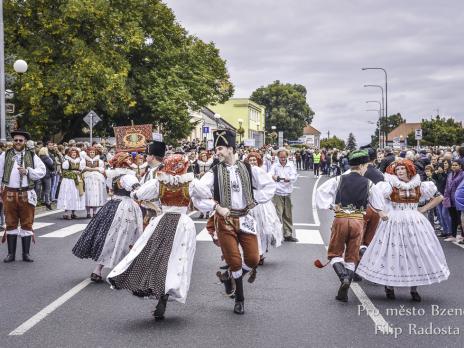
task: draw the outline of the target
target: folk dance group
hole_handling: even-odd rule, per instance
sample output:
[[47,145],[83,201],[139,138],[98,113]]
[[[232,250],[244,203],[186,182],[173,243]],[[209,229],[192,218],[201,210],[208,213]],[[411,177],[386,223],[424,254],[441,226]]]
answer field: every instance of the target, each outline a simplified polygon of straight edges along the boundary
[[[431,284],[446,280],[450,274],[443,251],[432,226],[424,213],[438,205],[443,198],[432,181],[421,182],[414,165],[410,160],[398,160],[389,165],[383,181],[380,174],[369,162],[372,158],[367,150],[356,150],[349,154],[350,171],[338,177],[330,179],[318,188],[316,198],[317,208],[332,209],[335,213],[328,250],[328,258],[340,281],[336,299],[345,303],[348,299],[348,291],[353,280],[362,278],[384,286],[387,299],[395,299],[395,287],[409,287],[412,300],[420,302],[421,298],[416,287]],[[315,265],[320,268],[325,266],[317,259]]]
[[[140,182],[131,168],[128,154],[118,153],[111,163],[113,169],[107,173],[107,183],[113,191],[113,196],[93,218],[77,242],[72,251],[76,257],[93,259],[97,264],[90,277],[95,282],[102,281],[102,268],[112,269],[107,278],[113,289],[126,289],[138,297],[158,299],[154,314],[155,319],[163,319],[168,300],[185,303],[189,287],[196,246],[196,231],[194,223],[187,213],[191,202],[203,214],[211,213],[208,228],[216,245],[220,246],[227,268],[222,280],[227,294],[235,299],[234,313],[244,314],[244,298],[243,277],[246,273],[254,271],[270,245],[279,246],[282,241],[282,228],[271,200],[275,193],[276,185],[270,175],[260,168],[261,158],[259,154],[251,154],[245,162],[237,161],[235,154],[235,133],[226,130],[214,132],[214,145],[219,161],[198,178],[190,169],[191,163],[182,153],[165,157],[166,146],[161,142],[153,142],[147,149],[148,167]],[[143,215],[149,217],[145,228]]]

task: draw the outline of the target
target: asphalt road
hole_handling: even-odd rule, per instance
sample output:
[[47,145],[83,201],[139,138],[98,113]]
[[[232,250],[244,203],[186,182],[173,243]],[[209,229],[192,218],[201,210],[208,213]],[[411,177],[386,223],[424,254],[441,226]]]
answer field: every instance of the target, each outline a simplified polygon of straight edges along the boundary
[[[316,182],[320,185],[326,178],[317,181],[309,172],[300,172],[293,198],[294,229],[301,243],[285,243],[279,248],[270,250],[254,284],[245,283],[245,316],[239,316],[232,313],[233,301],[225,297],[215,275],[220,262],[220,250],[209,241],[202,241],[204,221],[193,216],[199,234],[190,290],[186,305],[169,301],[164,322],[155,322],[151,314],[156,303],[151,300],[141,300],[124,291],[113,291],[107,283],[94,284],[87,281],[94,266],[94,262],[75,258],[70,251],[88,220],[83,218],[71,221],[61,220],[61,213],[36,217],[37,242],[32,248],[33,263],[16,262],[8,264],[0,263],[0,347],[343,347],[464,347],[464,308],[462,299],[464,250],[458,245],[443,243],[451,273],[449,281],[418,289],[424,300],[420,303],[411,303],[408,289],[397,289],[397,301],[387,301],[382,287],[362,282],[350,291],[348,304],[334,300],[339,281],[330,267],[321,270],[314,267],[312,262],[317,258],[325,259],[332,218],[331,212],[313,210],[313,188]],[[422,332],[430,326],[441,329],[439,334]],[[432,313],[436,306],[449,311]],[[2,259],[6,253],[5,244],[2,248]],[[16,256],[20,256],[20,242]]]

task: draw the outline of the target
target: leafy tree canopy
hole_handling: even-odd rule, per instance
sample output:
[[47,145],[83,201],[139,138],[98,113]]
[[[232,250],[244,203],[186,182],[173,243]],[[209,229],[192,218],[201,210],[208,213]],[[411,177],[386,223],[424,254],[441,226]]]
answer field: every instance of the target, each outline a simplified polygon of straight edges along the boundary
[[276,130],[284,132],[284,138],[291,140],[299,138],[303,134],[303,130],[306,125],[311,123],[314,113],[307,103],[307,90],[303,85],[295,84],[283,84],[278,80],[265,87],[260,87],[252,93],[250,99],[259,104],[265,106],[266,110],[266,132],[272,131],[271,127],[276,125]]
[[[189,110],[195,110],[212,103],[224,102],[234,93],[224,61],[213,43],[206,43],[191,35],[177,23],[173,12],[160,0],[26,0],[22,1],[6,0],[4,4],[6,55],[11,59],[26,59],[30,68],[21,78],[6,79],[11,82],[8,87],[16,91],[16,103],[20,112],[25,112],[22,121],[35,137],[48,137],[62,131],[65,138],[77,136],[84,125],[82,118],[91,109],[102,115],[103,121],[97,126],[96,133],[112,135],[112,125],[129,125],[131,118],[136,124],[151,123],[161,128],[166,138],[172,142],[188,135],[192,126],[189,120]],[[10,76],[16,77],[11,63],[6,68]]]
[[335,148],[341,150],[345,149],[346,146],[345,141],[339,138],[334,135],[334,136],[331,137],[327,139],[327,138],[322,139],[320,142],[320,147],[322,148],[331,149]]
[[[423,119],[421,123],[423,138],[420,143],[424,145],[437,146],[446,146],[460,144],[464,142],[464,130],[461,122],[458,122],[451,118],[446,119],[445,117],[441,117],[438,115],[430,119]],[[416,144],[415,135],[416,134],[412,133],[408,135],[408,145]]]
[[[404,123],[407,121],[401,116],[401,113],[393,114],[386,117],[388,118],[382,117],[380,121],[382,135],[384,132],[387,136],[391,131],[397,127],[402,123]],[[377,127],[375,131],[374,135],[371,136],[371,145],[374,147],[378,147],[379,141],[379,136],[378,138],[379,130],[379,119],[377,122]]]

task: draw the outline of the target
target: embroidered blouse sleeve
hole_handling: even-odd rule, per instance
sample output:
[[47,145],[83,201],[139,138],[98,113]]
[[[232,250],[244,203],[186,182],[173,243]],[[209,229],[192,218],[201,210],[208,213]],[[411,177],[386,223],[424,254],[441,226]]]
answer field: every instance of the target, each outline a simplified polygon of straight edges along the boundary
[[194,179],[189,186],[189,193],[193,203],[196,208],[200,211],[206,213],[214,210],[216,203],[213,198],[214,182],[214,175],[210,170],[204,174],[200,180]]
[[327,180],[329,181],[324,182],[321,186],[317,188],[315,197],[316,203],[317,208],[322,209],[329,209],[331,205],[335,200],[335,196],[340,178],[341,177],[337,177]]
[[46,173],[46,169],[45,165],[40,158],[36,155],[35,154],[33,158],[34,164],[34,168],[32,168],[28,167],[27,170],[28,176],[32,181],[38,180],[44,177]]
[[159,183],[158,179],[153,179],[146,182],[131,195],[135,200],[150,201],[156,199],[159,197]]
[[256,167],[252,167],[252,177],[254,189],[254,198],[259,204],[265,203],[272,199],[275,193],[276,188],[276,184],[273,180],[270,174],[266,173],[262,168]]
[[372,187],[371,192],[369,199],[369,203],[374,209],[379,210],[384,210],[385,208],[385,202],[387,198],[391,195],[392,191],[392,187],[390,183],[388,182],[380,182],[378,183]]
[[426,181],[421,183],[420,188],[421,196],[420,201],[427,201],[431,199],[436,195],[438,190],[435,184],[431,181]]

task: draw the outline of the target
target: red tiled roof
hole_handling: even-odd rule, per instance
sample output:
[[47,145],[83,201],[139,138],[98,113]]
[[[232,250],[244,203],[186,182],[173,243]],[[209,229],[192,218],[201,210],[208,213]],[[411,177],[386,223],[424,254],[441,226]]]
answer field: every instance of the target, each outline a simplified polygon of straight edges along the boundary
[[402,136],[403,138],[407,138],[407,136],[411,133],[415,132],[415,129],[420,129],[421,127],[421,123],[402,123],[388,134],[387,137],[387,141],[393,141],[394,138]]
[[310,125],[304,127],[303,134],[306,135],[320,135],[321,133],[321,132],[317,130],[317,129]]

